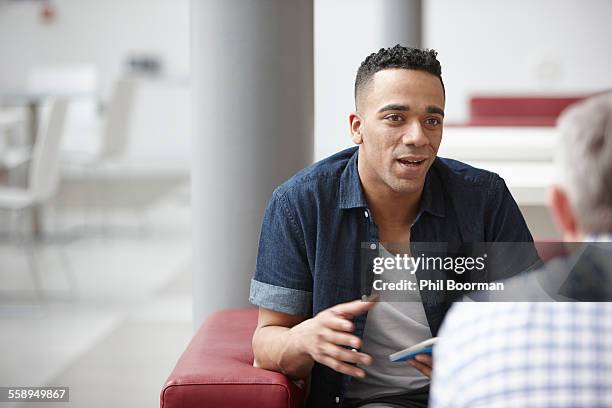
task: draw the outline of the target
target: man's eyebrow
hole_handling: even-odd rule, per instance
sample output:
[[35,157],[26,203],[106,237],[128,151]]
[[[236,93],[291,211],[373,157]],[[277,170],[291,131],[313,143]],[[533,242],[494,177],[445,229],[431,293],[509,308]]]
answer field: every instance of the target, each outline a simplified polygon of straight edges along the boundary
[[428,106],[426,109],[427,113],[435,113],[441,115],[443,118],[444,116],[444,110],[437,106]]
[[410,107],[400,104],[388,104],[379,109],[378,113],[381,113],[387,111],[408,111]]
[[[409,111],[410,109],[408,106],[400,104],[388,104],[379,109],[378,114],[386,111]],[[438,106],[432,105],[426,108],[426,113],[433,113],[438,114],[444,117],[444,110]]]

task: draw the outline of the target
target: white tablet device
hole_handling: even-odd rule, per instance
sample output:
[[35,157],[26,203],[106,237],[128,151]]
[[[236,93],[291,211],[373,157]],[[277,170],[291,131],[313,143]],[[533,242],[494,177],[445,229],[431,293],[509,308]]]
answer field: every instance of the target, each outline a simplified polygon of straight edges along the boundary
[[405,349],[389,355],[390,362],[401,362],[413,359],[416,355],[421,354],[432,354],[433,347],[437,340],[437,336],[429,339],[409,347]]

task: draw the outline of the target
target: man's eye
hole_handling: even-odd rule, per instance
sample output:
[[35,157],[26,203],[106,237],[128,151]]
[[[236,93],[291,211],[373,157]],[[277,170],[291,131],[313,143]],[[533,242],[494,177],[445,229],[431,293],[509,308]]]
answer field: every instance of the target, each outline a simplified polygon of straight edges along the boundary
[[429,118],[425,120],[425,123],[430,126],[435,126],[440,124],[441,122],[439,119],[435,118]]
[[389,114],[384,118],[394,122],[400,121],[402,119],[400,115],[396,114]]

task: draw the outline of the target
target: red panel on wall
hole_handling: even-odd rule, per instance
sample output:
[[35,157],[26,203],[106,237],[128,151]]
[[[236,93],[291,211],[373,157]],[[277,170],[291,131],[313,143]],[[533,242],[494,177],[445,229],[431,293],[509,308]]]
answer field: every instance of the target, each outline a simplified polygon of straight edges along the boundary
[[558,117],[565,108],[585,98],[586,96],[553,97],[547,96],[475,96],[470,99],[470,116],[469,125],[474,126],[554,126]]

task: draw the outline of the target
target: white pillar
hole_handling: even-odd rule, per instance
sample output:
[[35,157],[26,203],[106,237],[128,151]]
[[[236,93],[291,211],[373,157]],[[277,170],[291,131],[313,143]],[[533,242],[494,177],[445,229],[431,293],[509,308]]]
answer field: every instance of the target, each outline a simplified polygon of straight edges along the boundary
[[194,298],[194,327],[198,328],[204,318],[213,311],[225,308],[247,306],[250,279],[254,271],[261,219],[267,201],[276,186],[312,161],[313,143],[313,21],[312,0],[192,0],[192,75],[194,132],[192,177],[194,246],[193,294]]
[[384,47],[390,47],[399,43],[404,46],[421,47],[422,17],[422,0],[315,0],[315,110],[316,123],[315,130],[315,159],[320,159],[352,145],[348,123],[348,114],[354,109],[353,88],[357,69],[366,56]]

